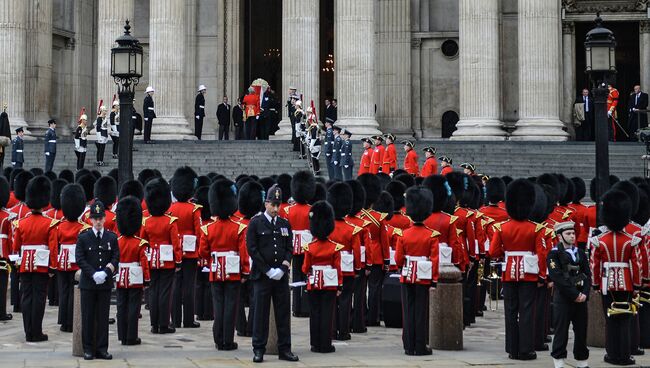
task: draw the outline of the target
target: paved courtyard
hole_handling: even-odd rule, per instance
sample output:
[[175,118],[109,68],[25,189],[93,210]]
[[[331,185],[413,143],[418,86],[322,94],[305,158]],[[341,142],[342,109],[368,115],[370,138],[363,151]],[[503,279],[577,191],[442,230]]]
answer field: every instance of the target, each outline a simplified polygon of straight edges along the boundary
[[[240,349],[232,352],[216,351],[211,332],[211,322],[203,322],[200,329],[178,329],[176,334],[166,335],[152,335],[148,330],[148,311],[144,310],[140,326],[140,334],[143,344],[139,346],[122,346],[117,340],[115,325],[110,326],[110,351],[113,355],[113,361],[87,361],[71,356],[72,334],[60,333],[56,321],[56,308],[47,306],[43,331],[49,335],[49,341],[44,343],[24,343],[21,314],[14,314],[14,320],[0,323],[0,367],[173,367],[177,368],[192,367],[241,367],[260,366],[253,363],[250,338],[236,337]],[[532,362],[522,362],[509,360],[503,350],[504,333],[501,303],[499,311],[486,313],[485,318],[478,318],[476,324],[465,330],[464,351],[435,351],[430,357],[411,357],[404,355],[401,345],[401,329],[370,328],[367,334],[355,334],[350,342],[335,342],[337,350],[334,354],[317,354],[309,352],[308,320],[294,318],[292,322],[293,351],[300,357],[300,362],[290,364],[277,360],[276,356],[266,355],[263,367],[380,367],[538,367],[553,367],[549,352],[538,353],[539,358]],[[591,367],[608,367],[602,360],[604,350],[591,348]],[[636,358],[640,366],[650,366],[650,355]],[[116,312],[113,306],[112,315]],[[573,361],[569,359],[569,367]]]

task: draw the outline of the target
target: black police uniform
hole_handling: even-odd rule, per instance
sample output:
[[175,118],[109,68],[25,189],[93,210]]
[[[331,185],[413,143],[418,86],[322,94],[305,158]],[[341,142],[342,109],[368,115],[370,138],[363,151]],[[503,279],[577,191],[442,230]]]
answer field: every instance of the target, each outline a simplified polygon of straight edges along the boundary
[[201,140],[203,125],[205,114],[205,98],[203,93],[199,92],[196,97],[194,106],[195,124],[195,134],[199,141]]
[[[104,228],[98,232],[93,228],[81,233],[78,238],[75,252],[77,264],[82,271],[79,286],[81,291],[82,329],[82,340],[85,359],[89,355],[104,358],[108,355],[108,328],[111,292],[113,285],[113,272],[117,269],[119,262],[119,248],[116,234]],[[102,204],[96,202],[91,205],[90,216],[104,215],[104,208]],[[92,276],[99,271],[104,271],[107,275],[106,280],[101,284],[96,284]]]
[[154,103],[153,99],[151,95],[147,94],[145,98],[143,103],[144,125],[144,139],[145,143],[151,143],[151,135],[153,119],[157,117],[155,113],[154,107]]
[[54,128],[48,128],[45,134],[45,142],[44,146],[45,160],[45,171],[52,171],[52,170],[56,155],[56,148],[57,138],[56,133]]
[[[23,155],[24,147],[24,142],[22,137],[17,136],[13,139],[12,146],[12,158],[11,160],[13,168],[22,168],[24,161],[24,153]],[[22,128],[16,129],[16,133],[23,132]]]
[[328,173],[328,177],[331,179],[335,179],[334,166],[332,158],[334,142],[334,135],[332,127],[326,129],[324,141],[326,160],[327,167]]
[[574,340],[573,354],[575,359],[579,361],[588,360],[589,352],[586,345],[587,321],[587,302],[576,303],[575,299],[582,293],[588,297],[591,289],[591,273],[588,258],[583,250],[575,247],[571,250],[565,250],[563,244],[559,244],[550,251],[547,257],[547,264],[548,276],[554,284],[553,307],[553,315],[554,335],[551,356],[556,359],[565,359],[567,355],[567,350],[569,323],[573,324]]

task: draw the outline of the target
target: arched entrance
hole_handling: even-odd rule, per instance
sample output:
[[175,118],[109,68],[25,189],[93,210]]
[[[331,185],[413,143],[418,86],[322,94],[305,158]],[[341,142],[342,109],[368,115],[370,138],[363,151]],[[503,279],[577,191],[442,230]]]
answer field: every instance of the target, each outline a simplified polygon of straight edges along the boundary
[[442,138],[450,138],[455,130],[457,129],[456,126],[459,120],[459,115],[455,111],[451,110],[443,113],[441,120],[441,128],[442,126],[441,132]]
[[252,81],[258,78],[264,78],[275,91],[282,91],[282,61],[281,57],[282,45],[282,0],[244,0],[244,86],[248,87]]

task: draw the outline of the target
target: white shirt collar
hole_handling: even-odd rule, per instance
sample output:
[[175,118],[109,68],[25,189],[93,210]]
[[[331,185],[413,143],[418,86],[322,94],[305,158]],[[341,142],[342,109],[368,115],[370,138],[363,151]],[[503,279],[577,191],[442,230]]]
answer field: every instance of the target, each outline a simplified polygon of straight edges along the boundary
[[97,230],[97,229],[93,227],[92,229],[94,233],[95,237],[97,237],[99,231],[100,232],[102,233],[102,236],[105,231],[106,230],[102,228],[101,230]]
[[265,211],[264,210],[264,215],[269,222],[272,223],[273,223],[274,218],[273,218]]

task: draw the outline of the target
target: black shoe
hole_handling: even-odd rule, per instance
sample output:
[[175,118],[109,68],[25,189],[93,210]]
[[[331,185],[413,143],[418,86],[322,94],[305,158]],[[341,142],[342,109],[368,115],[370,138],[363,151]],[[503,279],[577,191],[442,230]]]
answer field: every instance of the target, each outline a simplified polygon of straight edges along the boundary
[[484,315],[483,311],[477,311],[475,314],[476,317],[483,317]]
[[415,355],[417,356],[421,356],[432,355],[432,350],[429,348],[425,348],[425,350],[419,351],[415,351]]
[[645,353],[643,349],[637,348],[637,349],[632,351],[631,354],[631,355],[636,356],[644,355]]
[[415,356],[415,351],[405,350],[405,355],[411,356]]
[[141,339],[139,338],[137,338],[133,340],[127,340],[123,341],[123,345],[130,345],[128,346],[136,345],[140,345],[141,343]]
[[254,350],[254,354],[253,361],[255,363],[259,363],[263,362],[263,358],[264,354],[262,351],[258,350]]
[[351,340],[351,335],[349,334],[339,334],[338,336],[337,334],[336,340],[343,341]]
[[96,359],[108,360],[112,360],[112,355],[107,352],[100,352],[96,353]]
[[509,354],[508,357],[509,359],[514,360],[518,360],[518,355],[514,354]]
[[238,348],[238,344],[235,342],[231,343],[233,344],[219,345],[216,346],[218,350],[227,351],[237,350]]
[[152,326],[151,329],[151,333],[155,334],[159,334],[160,333],[159,331],[159,327],[157,326]]
[[280,352],[278,358],[281,360],[289,361],[291,362],[295,362],[299,360],[298,356],[295,355],[290,351],[286,352]]
[[46,334],[42,334],[39,336],[31,337],[33,338],[26,340],[29,342],[41,342],[48,341],[48,335]]
[[314,353],[319,353],[321,352],[320,349],[316,348],[318,347],[312,346],[311,345],[310,351]]
[[150,310],[150,308],[148,304],[145,304],[144,309],[146,310]]
[[69,333],[73,332],[72,327],[73,326],[67,326],[63,325],[60,327],[60,331],[62,332],[66,332]]
[[538,347],[535,348],[535,351],[548,351],[549,349],[549,348],[548,344],[543,344],[542,346]]
[[200,323],[196,322],[192,322],[189,324],[184,324],[183,327],[186,328],[198,328],[200,327]]
[[545,336],[544,338],[544,342],[546,343],[550,343],[552,340],[550,336]]
[[245,337],[247,336],[245,332],[241,332],[237,331],[237,336],[241,337]]
[[13,309],[13,313],[21,313],[21,308],[16,306],[14,306]]
[[534,360],[537,358],[537,354],[534,352],[530,352],[532,353],[520,354],[519,354],[517,359],[520,360],[525,361],[530,360]]
[[175,328],[170,326],[171,327],[160,327],[159,329],[159,333],[162,334],[169,334],[177,332]]
[[635,364],[635,359],[631,357],[624,359],[620,360],[611,358],[607,355],[604,356],[604,361],[607,363],[615,365],[622,365],[620,366],[627,365],[631,365]]
[[116,319],[114,318],[109,318],[108,323],[110,324],[114,324],[116,323]]
[[380,326],[380,322],[370,322],[365,324],[367,325],[365,326],[370,327],[378,327]]
[[322,353],[332,353],[336,351],[335,347],[333,345],[329,345],[331,346],[324,348],[319,351]]
[[181,323],[172,323],[172,326],[176,328],[181,328]]
[[118,159],[118,155],[115,154],[111,157],[113,157],[113,159]]
[[85,360],[92,360],[94,359],[94,355],[90,353],[84,353],[83,358]]
[[7,321],[12,320],[13,317],[12,314],[7,314],[3,316],[0,316],[0,321]]
[[483,311],[487,311],[487,306],[483,305],[481,310]]
[[367,332],[367,328],[362,328],[364,329],[352,329],[351,332],[354,333],[365,333]]

